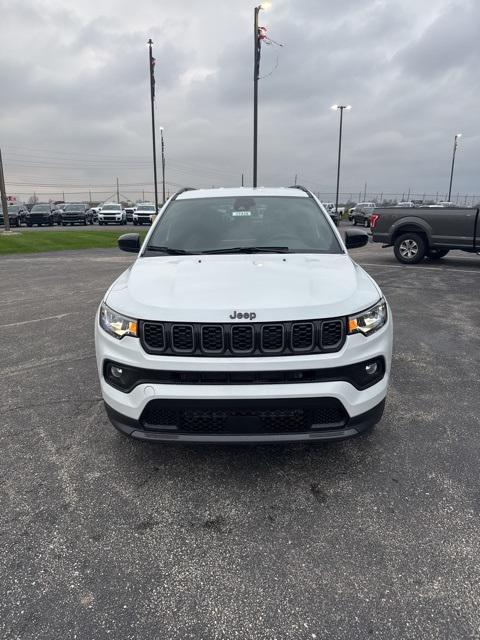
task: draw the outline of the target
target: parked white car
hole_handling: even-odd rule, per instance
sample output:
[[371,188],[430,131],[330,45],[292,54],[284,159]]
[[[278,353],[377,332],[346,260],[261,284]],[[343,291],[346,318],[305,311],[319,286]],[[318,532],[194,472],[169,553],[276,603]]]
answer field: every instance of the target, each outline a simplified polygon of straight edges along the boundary
[[136,225],[147,224],[151,224],[156,214],[155,204],[147,203],[143,203],[137,205],[136,209],[133,214],[133,224]]
[[127,224],[126,214],[124,210],[122,209],[122,205],[117,203],[107,203],[102,205],[101,211],[98,212],[97,216],[99,225],[108,224],[120,224],[124,225]]
[[125,435],[149,441],[248,442],[322,441],[352,437],[372,427],[383,414],[391,366],[392,324],[390,308],[376,282],[350,257],[346,249],[364,246],[369,239],[365,231],[347,230],[343,239],[317,198],[306,188],[184,190],[171,198],[141,244],[139,234],[131,233],[119,238],[119,248],[139,254],[136,261],[108,288],[95,319],[96,356],[102,392],[110,422]]

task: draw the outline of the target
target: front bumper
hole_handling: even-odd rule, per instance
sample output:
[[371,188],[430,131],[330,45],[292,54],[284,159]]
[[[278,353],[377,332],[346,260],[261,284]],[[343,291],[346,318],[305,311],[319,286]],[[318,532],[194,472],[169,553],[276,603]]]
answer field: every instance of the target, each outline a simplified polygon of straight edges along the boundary
[[[207,358],[151,355],[144,352],[138,339],[129,337],[118,340],[110,336],[99,327],[97,315],[95,331],[97,363],[103,397],[112,423],[124,433],[143,440],[217,442],[264,442],[338,439],[356,435],[378,421],[382,414],[390,375],[392,344],[392,320],[389,312],[389,320],[381,330],[367,338],[359,334],[349,336],[339,352],[312,355],[256,357],[238,359],[226,358]],[[238,411],[248,417],[253,405],[268,403],[269,407],[289,403],[289,407],[302,407],[316,401],[320,403],[327,400],[338,401],[345,413],[345,420],[337,427],[328,424],[323,430],[275,433],[188,433],[172,432],[166,433],[143,428],[142,415],[150,401],[159,401],[167,405],[173,402],[185,408],[191,403],[198,403],[199,410],[211,409],[215,411],[215,403],[222,402],[222,408],[243,405]],[[262,372],[335,368],[359,363],[382,356],[385,361],[385,374],[380,381],[361,391],[345,380],[273,384],[169,384],[150,382],[139,384],[128,393],[115,388],[106,382],[103,373],[104,362],[108,361],[151,370],[195,372],[200,369],[206,372],[253,371]]]
[[61,222],[72,223],[80,222],[83,223],[87,219],[85,215],[77,215],[73,216],[62,216],[61,220],[63,221]]
[[[379,404],[362,414],[346,420],[344,424],[302,431],[288,431],[273,433],[268,433],[256,430],[254,424],[250,433],[245,433],[244,427],[241,433],[236,433],[234,428],[230,428],[227,433],[212,432],[214,433],[183,432],[176,430],[156,430],[146,429],[143,422],[121,414],[105,403],[106,411],[112,425],[120,432],[135,439],[153,442],[182,442],[239,444],[260,443],[314,442],[340,440],[350,438],[361,434],[379,422],[383,414],[385,401],[383,399]],[[264,414],[272,403],[268,401],[259,401],[254,404],[248,403],[234,405],[241,414],[250,414],[250,418],[243,415],[239,419],[254,421],[258,419],[256,414],[260,413]],[[200,403],[193,403],[182,402],[182,407],[191,407],[190,412],[210,410],[212,416],[221,411],[217,401],[204,401]],[[310,399],[303,399],[294,403],[287,401],[286,406],[295,412],[295,407],[302,408],[308,403]],[[275,407],[280,406],[280,401],[275,401]],[[232,406],[229,401],[228,406]]]

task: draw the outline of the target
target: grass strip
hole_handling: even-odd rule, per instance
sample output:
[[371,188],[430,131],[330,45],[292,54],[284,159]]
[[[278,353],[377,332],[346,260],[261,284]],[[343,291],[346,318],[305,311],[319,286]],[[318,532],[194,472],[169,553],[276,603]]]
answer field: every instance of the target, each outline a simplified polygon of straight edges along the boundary
[[[126,232],[97,230],[81,231],[22,231],[18,234],[6,235],[0,234],[0,255],[49,252],[53,251],[76,250],[100,248],[116,248],[118,237]],[[145,236],[146,231],[140,233],[142,240]]]

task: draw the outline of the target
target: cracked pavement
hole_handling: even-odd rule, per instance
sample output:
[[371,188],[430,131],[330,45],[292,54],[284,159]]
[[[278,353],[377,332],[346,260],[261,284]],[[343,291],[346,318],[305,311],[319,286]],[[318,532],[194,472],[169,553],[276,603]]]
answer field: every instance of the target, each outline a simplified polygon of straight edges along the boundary
[[351,441],[317,446],[306,445],[242,447],[157,446],[128,441],[110,427],[102,406],[94,359],[93,318],[98,302],[113,280],[133,259],[112,249],[0,258],[0,373],[1,377],[0,570],[3,593],[0,602],[0,637],[7,639],[234,639],[357,639],[480,638],[479,429],[480,391],[480,258],[453,252],[439,263],[407,267],[397,264],[391,250],[371,245],[351,253],[378,281],[393,308],[395,324],[394,371],[384,419],[371,434]]

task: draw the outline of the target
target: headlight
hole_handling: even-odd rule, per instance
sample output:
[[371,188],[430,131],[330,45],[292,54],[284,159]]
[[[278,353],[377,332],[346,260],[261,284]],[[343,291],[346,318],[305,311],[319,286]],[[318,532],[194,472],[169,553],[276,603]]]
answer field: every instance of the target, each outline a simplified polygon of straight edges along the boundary
[[136,320],[124,316],[114,311],[104,303],[102,303],[99,318],[100,326],[108,333],[114,337],[120,339],[126,336],[138,337],[138,324]]
[[385,299],[381,299],[376,305],[356,315],[348,317],[348,334],[361,333],[366,336],[375,332],[385,325],[387,318],[387,307]]

